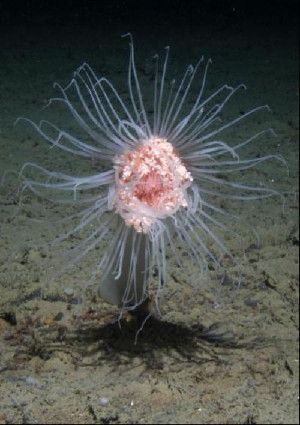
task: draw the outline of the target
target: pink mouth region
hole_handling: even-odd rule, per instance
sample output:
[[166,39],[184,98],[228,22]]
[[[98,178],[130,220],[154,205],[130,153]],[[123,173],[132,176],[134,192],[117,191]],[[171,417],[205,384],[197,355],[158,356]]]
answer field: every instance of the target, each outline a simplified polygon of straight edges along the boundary
[[134,151],[127,152],[115,158],[116,178],[116,189],[115,193],[114,206],[116,210],[123,218],[128,226],[132,226],[138,232],[148,233],[155,220],[164,218],[173,214],[181,207],[187,207],[187,197],[186,190],[191,185],[193,178],[175,152],[173,146],[164,139],[160,138],[152,138],[143,144]]
[[155,207],[159,198],[162,198],[169,188],[164,187],[162,177],[155,171],[150,171],[149,173],[144,175],[137,184],[133,193],[140,201],[150,206]]

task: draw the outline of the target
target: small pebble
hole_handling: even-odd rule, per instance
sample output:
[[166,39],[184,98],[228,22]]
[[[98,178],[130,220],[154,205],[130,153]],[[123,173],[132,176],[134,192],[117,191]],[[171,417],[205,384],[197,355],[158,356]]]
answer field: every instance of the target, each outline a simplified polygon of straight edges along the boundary
[[256,308],[258,304],[258,302],[254,299],[250,298],[246,298],[244,301],[244,304],[249,307]]
[[74,292],[73,288],[69,287],[68,287],[64,289],[64,294],[68,296],[72,296],[74,293]]
[[104,407],[108,405],[109,403],[109,399],[105,397],[103,397],[99,399],[99,404]]
[[31,376],[27,376],[25,379],[25,383],[29,385],[34,385],[35,383],[35,379]]
[[53,319],[55,321],[61,321],[63,319],[63,315],[64,316],[62,312],[60,312],[56,314]]

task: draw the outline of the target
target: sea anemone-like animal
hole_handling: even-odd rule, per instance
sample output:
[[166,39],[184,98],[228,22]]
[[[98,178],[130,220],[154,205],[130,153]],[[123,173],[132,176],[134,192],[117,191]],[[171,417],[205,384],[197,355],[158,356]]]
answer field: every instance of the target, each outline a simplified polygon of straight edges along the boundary
[[[95,266],[101,273],[97,291],[107,301],[118,306],[123,310],[135,311],[149,299],[150,295],[158,302],[160,292],[166,281],[166,249],[170,250],[180,265],[181,259],[176,247],[180,244],[201,271],[205,271],[209,262],[219,263],[217,251],[230,254],[221,239],[213,229],[224,228],[225,224],[216,219],[216,212],[224,216],[224,211],[214,200],[221,198],[250,200],[272,196],[278,192],[267,187],[247,185],[231,179],[232,174],[249,169],[276,156],[270,155],[241,160],[239,153],[245,146],[273,130],[267,129],[235,144],[228,144],[220,138],[222,133],[251,115],[269,107],[259,106],[226,122],[221,119],[220,115],[224,107],[236,92],[245,87],[241,85],[234,88],[225,84],[208,96],[204,96],[209,62],[201,58],[195,66],[189,65],[179,83],[166,77],[169,51],[167,46],[162,63],[156,55],[153,60],[153,94],[152,107],[147,109],[136,66],[132,36],[128,33],[130,52],[127,83],[129,95],[124,99],[112,83],[105,77],[98,77],[86,62],[78,68],[69,84],[65,88],[57,84],[61,97],[51,99],[50,103],[59,102],[70,112],[78,128],[77,134],[43,119],[39,124],[25,118],[19,118],[30,123],[46,142],[70,155],[93,160],[98,166],[98,172],[87,176],[70,175],[57,171],[49,170],[35,163],[25,163],[21,173],[24,179],[24,187],[39,195],[73,194],[72,202],[80,207],[77,224],[65,237],[84,231],[88,232],[80,243],[76,260],[83,258],[98,246],[105,242],[105,249]],[[194,86],[199,82],[196,95]]]

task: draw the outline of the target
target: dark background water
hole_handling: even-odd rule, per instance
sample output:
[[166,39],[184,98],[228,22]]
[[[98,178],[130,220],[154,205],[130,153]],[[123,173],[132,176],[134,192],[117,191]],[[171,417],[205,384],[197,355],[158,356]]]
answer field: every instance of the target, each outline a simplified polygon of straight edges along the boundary
[[96,0],[92,1],[68,0],[61,1],[57,0],[45,1],[35,0],[19,1],[3,0],[0,3],[0,22],[3,31],[7,30],[7,26],[22,24],[30,25],[35,24],[51,24],[55,25],[78,24],[93,26],[121,24],[125,26],[141,26],[147,23],[156,26],[174,25],[174,30],[178,24],[187,26],[193,25],[217,24],[221,23],[229,26],[261,23],[274,28],[281,26],[288,28],[294,27],[298,20],[299,0],[268,0],[264,1],[242,0],[154,0],[141,1],[135,0]]

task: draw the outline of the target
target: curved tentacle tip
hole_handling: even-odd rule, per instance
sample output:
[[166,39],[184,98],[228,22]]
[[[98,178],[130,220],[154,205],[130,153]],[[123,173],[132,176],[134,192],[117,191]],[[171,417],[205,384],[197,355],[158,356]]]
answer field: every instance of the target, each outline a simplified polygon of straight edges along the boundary
[[132,33],[128,32],[126,33],[121,35],[121,38],[125,38],[128,37],[130,41],[130,45],[133,45],[133,38]]
[[14,126],[18,125],[21,121],[22,122],[29,124],[34,127],[37,125],[31,120],[25,117],[19,117],[15,120],[14,125]]
[[21,121],[25,118],[21,117],[19,117],[14,121],[13,126],[14,126],[18,125],[20,121]]
[[268,112],[272,112],[272,111],[271,107],[267,104],[266,103],[265,107]]

